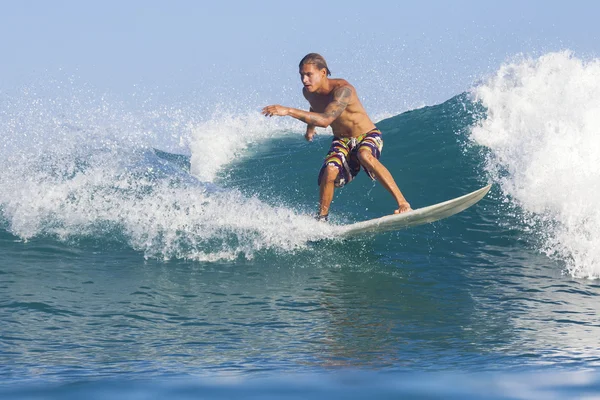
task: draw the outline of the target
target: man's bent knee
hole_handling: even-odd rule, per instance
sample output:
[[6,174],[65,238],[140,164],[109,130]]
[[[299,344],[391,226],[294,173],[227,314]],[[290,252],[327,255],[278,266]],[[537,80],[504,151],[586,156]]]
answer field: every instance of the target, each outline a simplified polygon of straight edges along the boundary
[[362,165],[366,167],[371,167],[374,163],[376,159],[372,154],[371,150],[367,149],[362,149],[358,151],[357,157]]
[[321,181],[321,184],[326,183],[334,183],[339,173],[339,169],[337,166],[331,165],[327,165],[325,168]]

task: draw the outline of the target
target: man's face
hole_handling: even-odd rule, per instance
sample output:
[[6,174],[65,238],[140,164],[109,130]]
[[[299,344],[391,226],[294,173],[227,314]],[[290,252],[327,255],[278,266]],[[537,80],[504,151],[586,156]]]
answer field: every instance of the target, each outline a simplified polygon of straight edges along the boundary
[[305,64],[300,67],[299,73],[300,72],[301,79],[305,89],[309,92],[314,92],[318,90],[321,86],[322,82],[326,75],[326,69],[319,70],[315,64]]

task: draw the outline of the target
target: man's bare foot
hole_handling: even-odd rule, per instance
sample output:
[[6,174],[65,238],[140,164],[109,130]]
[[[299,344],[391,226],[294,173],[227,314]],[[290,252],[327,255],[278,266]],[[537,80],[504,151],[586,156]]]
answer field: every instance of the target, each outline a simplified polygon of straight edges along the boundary
[[405,212],[412,211],[412,209],[409,203],[408,202],[404,202],[399,204],[399,208],[398,209],[394,211],[394,214],[404,213]]

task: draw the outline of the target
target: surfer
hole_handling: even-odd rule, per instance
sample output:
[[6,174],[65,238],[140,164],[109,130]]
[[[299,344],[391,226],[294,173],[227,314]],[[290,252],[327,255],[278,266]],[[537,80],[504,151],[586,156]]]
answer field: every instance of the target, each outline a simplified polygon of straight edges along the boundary
[[370,119],[358,98],[354,87],[344,79],[329,79],[331,74],[324,58],[317,53],[310,53],[300,61],[299,70],[303,86],[303,94],[310,105],[310,112],[280,105],[271,105],[263,108],[262,114],[266,116],[290,116],[307,124],[305,138],[310,142],[315,134],[315,127],[332,127],[334,137],[318,177],[318,184],[320,188],[320,206],[317,220],[327,220],[335,187],[341,187],[348,183],[359,173],[362,166],[371,179],[380,181],[385,188],[391,193],[398,205],[395,214],[410,211],[411,207],[402,194],[389,171],[379,160],[383,144],[381,133]]

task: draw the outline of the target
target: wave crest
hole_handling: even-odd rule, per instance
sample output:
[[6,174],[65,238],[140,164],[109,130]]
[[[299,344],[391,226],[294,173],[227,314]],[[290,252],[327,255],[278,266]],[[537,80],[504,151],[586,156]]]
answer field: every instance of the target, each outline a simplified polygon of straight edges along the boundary
[[600,118],[597,111],[600,107],[600,59],[585,61],[576,57],[570,51],[548,53],[537,59],[529,58],[506,64],[484,83],[473,90],[474,96],[487,110],[487,117],[472,129],[471,140],[490,149],[487,171],[499,182],[504,193],[516,202],[530,216],[543,242],[542,251],[549,255],[566,261],[568,272],[577,277],[600,277],[600,210],[596,205],[600,195]]

